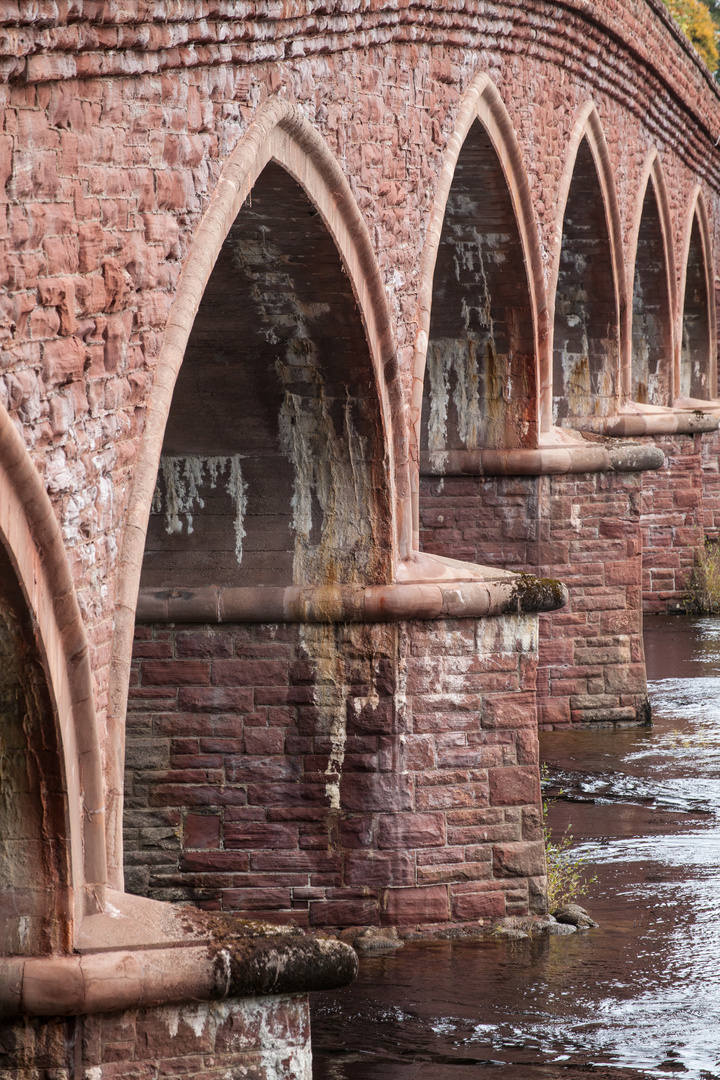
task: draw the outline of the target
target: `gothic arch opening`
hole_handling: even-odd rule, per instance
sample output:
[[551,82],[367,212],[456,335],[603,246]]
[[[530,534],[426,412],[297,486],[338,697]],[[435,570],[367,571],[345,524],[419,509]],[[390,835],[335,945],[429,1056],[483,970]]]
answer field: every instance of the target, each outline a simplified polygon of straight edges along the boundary
[[226,237],[198,310],[175,387],[164,439],[158,480],[146,541],[141,586],[246,586],[374,582],[390,580],[391,522],[384,436],[374,371],[362,320],[349,278],[325,222],[298,183],[277,163],[266,165]]
[[421,429],[421,450],[432,457],[450,450],[512,448],[537,444],[536,372],[532,305],[522,244],[509,189],[498,155],[484,126],[475,119],[460,151],[445,209],[434,274]]
[[632,399],[636,402],[660,406],[669,406],[671,397],[672,348],[671,313],[665,245],[656,191],[652,181],[648,181],[644,198],[638,235],[633,286],[632,329]]
[[31,618],[9,557],[0,544],[0,955],[35,955],[68,951],[72,946],[72,899],[70,887],[70,848],[65,788],[57,718],[32,626]]
[[583,137],[578,150],[564,215],[555,304],[553,356],[553,421],[561,424],[574,418],[610,415],[614,410],[619,354],[619,326],[611,244],[602,189],[588,139]]
[[684,300],[680,365],[680,396],[702,399],[712,398],[715,388],[710,385],[712,335],[706,261],[699,216],[696,210],[693,219],[687,261]]

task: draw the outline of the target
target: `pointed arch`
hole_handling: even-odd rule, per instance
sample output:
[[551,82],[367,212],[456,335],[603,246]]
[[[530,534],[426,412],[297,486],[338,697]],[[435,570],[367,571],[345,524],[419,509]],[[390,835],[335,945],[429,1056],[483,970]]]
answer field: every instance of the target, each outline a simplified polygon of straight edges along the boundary
[[706,206],[702,192],[699,186],[693,194],[686,224],[683,260],[684,269],[679,308],[682,314],[676,388],[680,403],[711,400],[717,397],[717,337],[711,236]]
[[582,109],[574,127],[559,194],[558,239],[553,259],[552,288],[553,419],[557,423],[592,425],[592,418],[606,416],[616,412],[620,390],[621,350],[627,354],[627,341],[621,344],[621,330],[625,323],[627,303],[619,210],[607,145],[595,106],[589,101]]
[[[483,72],[473,80],[460,105],[454,131],[448,142],[422,255],[418,301],[418,329],[415,346],[411,416],[414,457],[419,461],[421,445],[426,445],[431,408],[425,378],[445,368],[438,399],[447,391],[460,400],[469,394],[460,384],[464,373],[470,392],[480,402],[483,389],[491,405],[500,403],[502,415],[494,423],[491,410],[478,406],[477,424],[455,423],[455,436],[468,445],[467,437],[482,439],[484,445],[536,445],[543,400],[550,391],[546,298],[538,231],[527,176],[509,113],[491,79]],[[448,289],[453,293],[451,306],[443,312],[435,301]],[[474,202],[483,190],[488,199],[484,206]],[[457,368],[452,389],[448,381],[452,366]],[[498,331],[496,343],[491,332],[496,318]],[[503,355],[501,364],[496,365],[498,346]],[[448,418],[444,415],[443,430],[446,435]],[[458,399],[454,412],[463,407]],[[468,427],[464,435],[456,429]]]
[[633,283],[632,304],[629,308],[631,353],[630,366],[623,369],[623,397],[638,403],[662,406],[670,406],[674,393],[674,343],[675,279],[670,212],[665,182],[659,156],[654,149],[648,156],[644,167],[635,210],[632,242],[633,260],[630,266],[630,279]]
[[[42,481],[15,426],[5,410],[0,407],[0,647],[2,654],[0,723],[3,739],[3,806],[0,897],[0,951],[53,952],[71,949],[84,914],[102,911],[106,878],[105,807],[100,745],[93,700],[92,676],[86,637],[58,521]],[[4,888],[10,888],[9,904],[4,903]]]
[[[164,338],[148,408],[147,421],[130,496],[117,597],[110,700],[116,735],[112,771],[119,780],[124,753],[123,731],[136,603],[155,485],[164,439],[169,457],[185,423],[182,412],[174,426],[167,426],[176,385],[187,409],[192,409],[192,393],[178,381],[184,359],[205,347],[217,348],[217,338],[203,342],[203,335],[212,335],[212,299],[221,299],[215,267],[256,298],[257,334],[246,326],[248,338],[278,339],[281,354],[268,377],[273,394],[290,403],[285,432],[279,436],[297,469],[315,471],[321,427],[351,471],[359,464],[356,452],[373,457],[376,471],[362,480],[366,499],[378,508],[391,544],[382,573],[391,580],[397,563],[410,553],[409,473],[404,415],[386,297],[367,230],[345,177],[325,143],[296,108],[278,97],[265,103],[224,166],[209,207],[200,224],[182,272]],[[337,326],[330,326],[336,299],[341,304],[345,329],[356,344],[361,339],[369,369],[342,375],[334,368],[329,341]],[[370,446],[368,430],[357,430],[356,448],[349,433],[358,416],[350,418],[342,398],[344,384],[357,376],[375,412],[376,441]],[[337,262],[336,282],[347,275],[330,304],[323,304],[320,294],[305,288],[309,257],[320,277],[329,260]],[[205,459],[208,470],[232,467],[219,461],[236,457],[242,464],[243,448],[228,443],[209,455],[210,444],[195,447],[200,459],[186,476],[189,485],[203,479],[198,471]],[[297,224],[285,250],[276,250],[272,238],[273,198]],[[336,507],[323,505],[323,477],[312,474],[305,503],[308,536],[312,525],[311,498],[316,498],[331,518]],[[118,821],[114,833],[113,882],[121,883],[122,871]],[[320,378],[316,346],[330,372],[331,392]],[[301,218],[312,239],[308,253],[300,250]],[[235,478],[235,512],[244,499],[244,478]],[[293,486],[286,471],[277,473],[277,487]],[[275,326],[264,325],[265,313],[275,306]],[[279,574],[290,571],[277,552]],[[267,429],[257,436],[268,453]],[[252,205],[241,209],[252,192],[257,193]],[[305,496],[294,494],[296,513]],[[261,408],[251,418],[251,426],[260,422]],[[209,305],[197,316],[206,292]],[[342,584],[344,569],[335,567]]]

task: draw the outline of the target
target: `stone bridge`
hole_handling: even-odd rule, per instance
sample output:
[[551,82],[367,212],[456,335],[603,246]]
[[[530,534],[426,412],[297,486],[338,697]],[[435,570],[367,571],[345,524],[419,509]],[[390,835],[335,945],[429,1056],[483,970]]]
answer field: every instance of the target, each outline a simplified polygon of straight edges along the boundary
[[[1,0],[0,245],[0,564],[2,684],[0,839],[0,993],[6,1074],[120,1076],[161,1061],[166,1075],[205,1076],[212,1063],[308,1077],[306,990],[349,980],[355,959],[343,943],[265,924],[230,949],[228,914],[308,928],[423,927],[425,933],[474,932],[505,916],[546,910],[537,728],[648,721],[642,612],[678,609],[698,550],[720,530],[716,277],[720,247],[720,100],[716,84],[659,0],[241,1],[210,0]],[[164,903],[181,899],[206,910],[194,921]]]

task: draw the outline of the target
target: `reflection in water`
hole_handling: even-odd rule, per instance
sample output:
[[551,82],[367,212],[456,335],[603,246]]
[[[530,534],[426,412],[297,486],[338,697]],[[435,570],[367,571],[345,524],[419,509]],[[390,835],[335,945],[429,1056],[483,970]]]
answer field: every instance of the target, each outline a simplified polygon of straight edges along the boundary
[[596,1078],[683,1077],[689,1080],[720,1080],[720,619],[647,618],[646,651],[654,719],[653,729],[606,729],[548,733],[542,739],[542,752],[560,796],[551,809],[551,825],[560,833],[569,825],[598,878],[585,902],[602,928],[574,936],[465,944],[409,945],[393,955],[362,959],[358,982],[337,994],[316,995],[313,1018],[315,1080],[465,1080],[488,1072],[508,1080]]

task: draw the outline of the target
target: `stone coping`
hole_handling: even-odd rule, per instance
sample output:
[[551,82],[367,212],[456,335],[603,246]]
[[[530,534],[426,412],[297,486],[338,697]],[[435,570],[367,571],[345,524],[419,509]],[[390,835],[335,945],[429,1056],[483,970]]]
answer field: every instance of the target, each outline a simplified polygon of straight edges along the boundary
[[312,937],[297,928],[243,920],[233,916],[209,913],[183,905],[174,906],[108,891],[109,902],[104,912],[83,921],[78,952],[69,956],[0,957],[0,1017],[78,1015],[247,996],[288,994],[340,988],[352,981],[357,973],[357,957],[351,946],[331,938]]
[[450,618],[476,618],[556,610],[568,603],[568,589],[558,581],[504,571],[494,571],[495,580],[421,582],[371,586],[259,587],[217,587],[140,589],[135,622],[144,624],[173,623],[216,624],[227,623],[323,623],[346,622],[373,623]]
[[[615,446],[589,442],[583,443],[539,447],[532,449],[494,450],[455,450],[433,453],[423,452],[420,456],[420,473],[425,476],[530,476],[576,474],[604,472],[635,472],[659,469],[664,465],[664,454],[658,447],[641,445],[623,444]],[[617,419],[644,420],[643,416]],[[639,430],[632,434],[650,434]],[[701,430],[715,430],[708,427]]]
[[612,417],[584,418],[577,418],[569,420],[574,430],[584,430],[604,434],[611,437],[635,437],[659,435],[690,434],[700,434],[718,430],[719,421],[717,403],[708,401],[704,402],[686,399],[692,403],[688,408],[676,409],[658,409],[651,411],[649,407],[620,413]]

